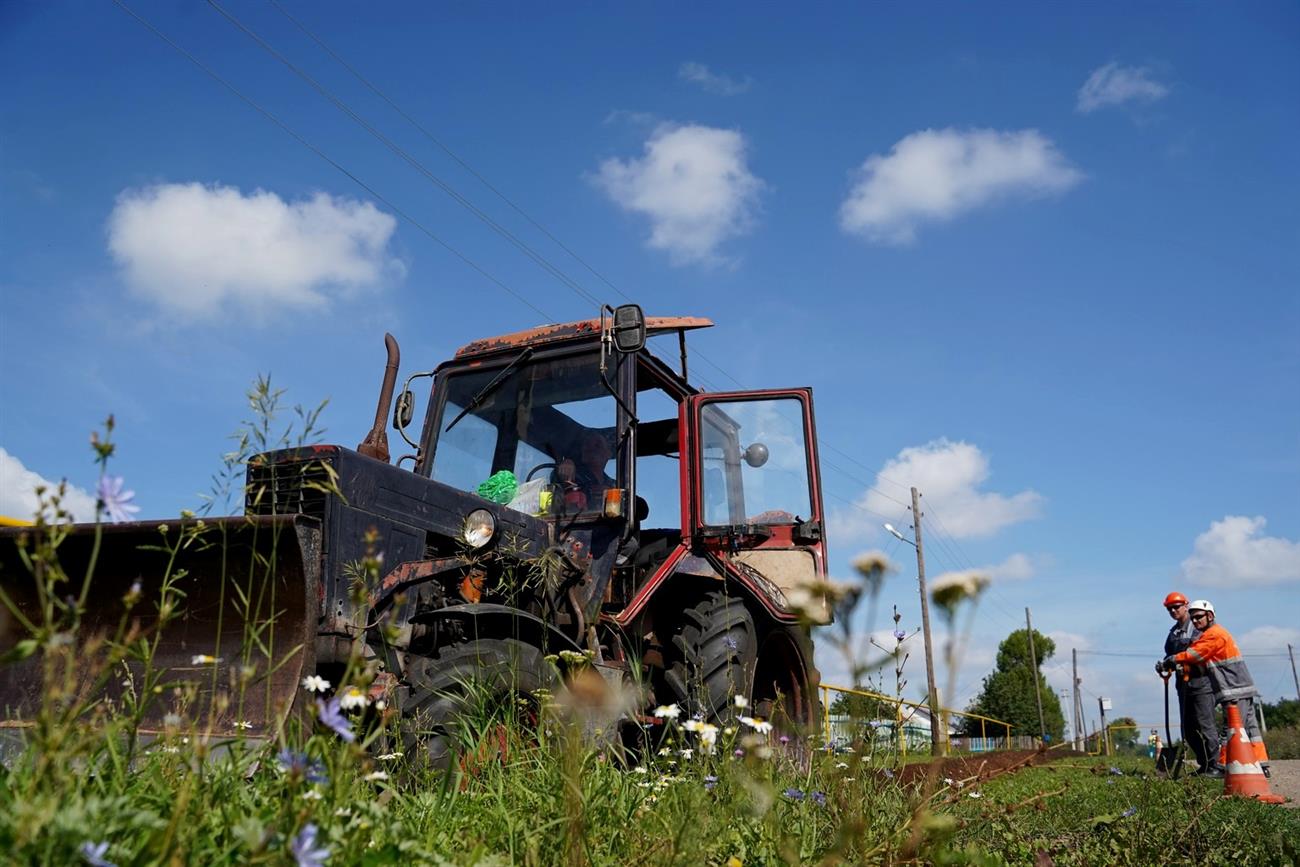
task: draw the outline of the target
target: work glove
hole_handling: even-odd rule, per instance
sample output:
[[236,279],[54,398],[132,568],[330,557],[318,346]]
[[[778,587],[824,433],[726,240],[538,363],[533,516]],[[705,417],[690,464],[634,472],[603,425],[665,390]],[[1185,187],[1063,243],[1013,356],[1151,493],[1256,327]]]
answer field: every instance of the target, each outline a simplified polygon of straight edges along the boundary
[[1157,674],[1163,677],[1166,673],[1164,669],[1164,660],[1156,660],[1154,667]]
[[1172,672],[1176,670],[1177,664],[1173,655],[1169,655],[1162,660],[1161,664],[1163,671]]

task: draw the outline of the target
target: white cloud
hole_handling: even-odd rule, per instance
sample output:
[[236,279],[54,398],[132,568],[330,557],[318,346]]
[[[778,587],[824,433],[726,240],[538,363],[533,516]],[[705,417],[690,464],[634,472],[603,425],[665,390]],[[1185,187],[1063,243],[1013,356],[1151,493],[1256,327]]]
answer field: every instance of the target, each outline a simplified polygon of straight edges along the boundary
[[[40,503],[35,489],[42,487],[51,492],[57,488],[59,482],[52,482],[26,467],[19,459],[0,446],[0,515],[30,521],[36,514]],[[96,497],[79,487],[68,485],[61,504],[77,521],[94,521]]]
[[603,162],[593,180],[620,208],[647,216],[651,222],[650,247],[668,252],[674,264],[716,261],[718,247],[728,239],[744,234],[752,227],[764,182],[749,171],[746,156],[747,142],[738,131],[695,125],[660,125],[645,143],[643,157],[621,160],[612,158]]
[[1080,113],[1090,113],[1104,107],[1119,105],[1128,102],[1154,102],[1166,96],[1169,88],[1153,79],[1149,67],[1128,67],[1112,62],[1094,70],[1078,92],[1076,108]]
[[[1008,496],[979,489],[990,475],[988,458],[975,445],[941,438],[921,446],[904,448],[896,457],[887,461],[877,475],[875,485],[857,499],[856,508],[838,511],[834,516],[836,532],[859,537],[878,526],[877,514],[898,514],[901,508],[896,501],[898,497],[880,490],[891,480],[896,483],[916,486],[922,494],[922,513],[931,512],[931,519],[945,532],[958,539],[987,537],[1008,526],[1039,517],[1042,511],[1043,497],[1030,489]],[[1028,577],[1026,571],[1031,565],[1025,555],[1014,555],[1002,564],[989,568],[1003,571],[1002,577]]]
[[1064,630],[1051,630],[1044,633],[1056,643],[1056,656],[1058,660],[1063,657],[1069,663],[1071,648],[1082,650],[1088,650],[1091,646],[1091,640],[1084,635]]
[[1084,177],[1045,136],[1035,130],[1003,132],[989,129],[962,130],[950,129],[916,131],[897,142],[888,155],[872,154],[855,173],[853,185],[839,212],[841,229],[877,243],[904,244],[915,240],[918,224],[946,221],[999,200],[1050,195],[1068,190]]
[[1300,543],[1283,538],[1261,535],[1266,523],[1264,517],[1226,516],[1222,520],[1213,522],[1209,529],[1196,538],[1191,555],[1182,562],[1182,576],[1191,583],[1208,586],[1235,587],[1266,586],[1300,581]]
[[995,580],[1002,581],[1009,581],[1024,580],[1033,577],[1036,571],[1034,560],[1024,553],[1014,553],[1000,563],[977,570],[986,574]]
[[700,85],[705,91],[719,95],[728,96],[738,95],[749,90],[752,85],[752,79],[748,76],[741,80],[734,79],[724,74],[715,73],[705,65],[697,62],[683,62],[677,71],[679,79]]
[[1234,636],[1243,654],[1286,653],[1287,645],[1300,646],[1300,628],[1265,625]]
[[332,296],[379,283],[387,268],[401,273],[401,265],[385,252],[397,221],[371,204],[319,193],[308,199],[292,203],[261,189],[246,195],[234,187],[192,183],[159,185],[122,191],[108,220],[108,246],[135,294],[182,318],[204,317],[231,306],[263,315],[277,308],[301,308],[325,305]]

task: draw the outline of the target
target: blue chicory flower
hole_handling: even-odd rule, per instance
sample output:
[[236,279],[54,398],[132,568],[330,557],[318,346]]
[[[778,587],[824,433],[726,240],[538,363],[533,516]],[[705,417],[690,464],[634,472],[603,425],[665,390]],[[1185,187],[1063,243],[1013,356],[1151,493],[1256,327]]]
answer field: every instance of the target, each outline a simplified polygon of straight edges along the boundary
[[887,778],[892,779],[896,776],[894,774],[889,768],[884,769],[884,774]]
[[306,823],[290,846],[290,851],[295,859],[297,867],[323,867],[330,854],[330,849],[316,846],[316,840],[318,829],[314,823]]
[[825,793],[820,791],[813,791],[810,796],[812,801],[819,806],[825,807],[827,799]]
[[718,781],[718,777],[712,775],[708,775],[703,778],[704,787],[708,790],[712,790],[716,785]]
[[79,848],[80,855],[90,867],[117,867],[114,863],[104,859],[110,844],[106,841],[97,843],[86,841]]
[[316,700],[319,721],[333,731],[346,742],[351,743],[355,741],[356,736],[352,729],[350,721],[341,713],[340,701],[337,696],[325,701],[320,699]]
[[907,633],[901,629],[897,629],[892,633],[895,639],[900,642],[906,639]]
[[108,520],[115,523],[130,520],[133,514],[139,511],[139,507],[130,503],[134,497],[134,491],[123,491],[124,479],[119,476],[115,476],[104,474],[99,480],[97,492],[98,505]]
[[308,783],[323,783],[327,781],[323,764],[319,761],[311,759],[306,753],[297,753],[285,748],[276,756],[280,766],[286,773],[303,778]]
[[1109,773],[1113,775],[1124,775],[1124,772],[1119,768],[1112,765],[1109,769]]
[[795,801],[802,801],[806,794],[801,790],[791,787],[784,790],[783,795],[788,798]]
[[1124,811],[1121,815],[1124,817],[1131,817],[1137,813],[1137,807],[1130,807]]

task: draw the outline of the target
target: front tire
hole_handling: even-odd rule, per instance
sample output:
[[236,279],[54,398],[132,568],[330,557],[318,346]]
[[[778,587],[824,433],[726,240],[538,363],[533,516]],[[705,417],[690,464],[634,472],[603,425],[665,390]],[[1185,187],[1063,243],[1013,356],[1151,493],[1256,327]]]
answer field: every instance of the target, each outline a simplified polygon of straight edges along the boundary
[[[541,700],[537,692],[547,689],[553,696],[561,687],[560,676],[538,647],[513,639],[481,639],[437,648],[430,656],[414,661],[410,676],[412,693],[403,707],[403,741],[410,756],[421,751],[431,767],[448,769],[457,753],[495,734],[498,739],[506,738],[514,724],[536,725],[540,717]],[[498,740],[503,749],[506,741]]]
[[719,592],[711,592],[695,605],[682,611],[682,627],[672,636],[674,658],[664,677],[675,698],[691,715],[714,721],[721,719],[731,706],[734,695],[749,697],[753,687],[757,647],[757,632],[753,618],[741,599]]

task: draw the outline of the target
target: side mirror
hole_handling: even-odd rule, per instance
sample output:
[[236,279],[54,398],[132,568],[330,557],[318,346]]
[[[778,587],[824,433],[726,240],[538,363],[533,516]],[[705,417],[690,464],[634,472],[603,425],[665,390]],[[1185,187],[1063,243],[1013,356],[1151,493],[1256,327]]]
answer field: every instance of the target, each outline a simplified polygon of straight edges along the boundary
[[405,429],[412,422],[414,400],[412,392],[405,388],[398,398],[394,409],[393,426],[399,430]]
[[638,304],[626,304],[615,308],[613,315],[612,335],[615,348],[622,354],[639,352],[645,346],[647,335],[644,313]]
[[759,441],[748,446],[744,451],[743,458],[746,464],[753,468],[759,468],[766,464],[770,456],[769,450],[767,446]]

